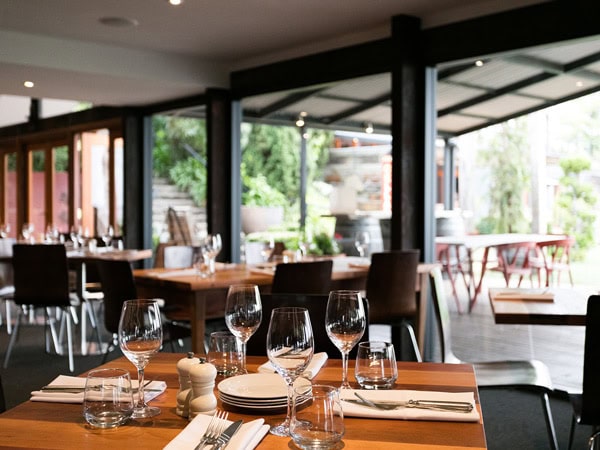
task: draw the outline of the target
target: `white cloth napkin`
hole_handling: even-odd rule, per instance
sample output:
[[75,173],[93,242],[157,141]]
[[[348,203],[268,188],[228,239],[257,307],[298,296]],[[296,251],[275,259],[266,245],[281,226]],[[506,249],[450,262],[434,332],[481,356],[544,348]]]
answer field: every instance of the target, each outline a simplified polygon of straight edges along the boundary
[[[31,401],[53,402],[64,403],[83,403],[84,395],[83,391],[75,393],[56,391],[43,391],[40,390],[31,392]],[[62,386],[72,386],[85,388],[86,378],[60,375],[48,385],[57,387]],[[153,381],[145,386],[144,397],[147,402],[155,398],[159,395],[164,392],[167,387],[165,381]],[[132,387],[137,390],[138,384],[138,380],[132,380]],[[134,392],[134,400],[137,400],[137,392]]]
[[390,411],[382,410],[343,401],[345,399],[359,400],[354,394],[355,390],[351,389],[341,389],[340,396],[343,412],[345,416],[389,419],[446,421],[475,422],[479,421],[479,413],[475,405],[474,396],[472,392],[451,393],[445,392],[400,390],[358,390],[359,394],[372,401],[398,401],[419,400],[429,400],[452,401],[471,402],[474,406],[472,411],[467,413],[439,411],[415,408],[400,408]]
[[[320,370],[327,360],[328,356],[326,352],[321,352],[313,355],[313,357],[307,368],[303,373],[302,376],[310,380],[316,376]],[[263,373],[271,373],[275,372],[274,366],[269,361],[258,367],[258,372]]]
[[521,292],[523,293],[515,292],[505,292],[498,292],[493,299],[498,300],[523,300],[546,301],[550,301],[550,302],[554,300],[554,294],[546,292],[536,293],[531,293]]
[[169,271],[161,272],[155,272],[153,275],[159,278],[181,277],[190,276],[199,276],[198,270],[194,268],[189,268],[185,269],[181,269]]
[[[251,450],[255,448],[269,431],[269,426],[264,424],[264,419],[258,419],[243,424],[234,435],[229,442],[227,446],[227,450]],[[192,450],[196,447],[205,431],[212,417],[207,415],[199,414],[163,449],[168,450]],[[232,422],[227,421],[229,426]]]

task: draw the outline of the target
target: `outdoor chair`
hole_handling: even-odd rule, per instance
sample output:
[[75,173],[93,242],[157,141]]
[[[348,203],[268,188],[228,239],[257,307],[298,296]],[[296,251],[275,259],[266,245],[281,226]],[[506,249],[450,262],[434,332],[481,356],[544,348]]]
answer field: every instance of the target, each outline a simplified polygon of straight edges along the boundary
[[[546,283],[546,287],[551,286],[555,282],[558,287],[560,284],[560,277],[562,272],[567,272],[571,286],[574,286],[570,263],[570,257],[571,249],[575,243],[574,237],[565,237],[567,238],[553,241],[537,243],[537,247],[538,251],[536,257],[531,265],[538,270],[538,279],[541,279],[539,272],[540,270],[545,273]],[[556,280],[553,279],[556,273]]]
[[495,246],[497,258],[497,265],[488,268],[493,270],[501,272],[504,278],[507,287],[510,287],[510,281],[513,276],[518,277],[517,287],[520,287],[524,277],[528,277],[533,287],[533,274],[538,272],[530,263],[531,255],[536,253],[537,245],[535,242],[519,242],[521,243],[506,244]]
[[598,430],[600,426],[600,384],[598,380],[600,376],[600,347],[598,344],[600,341],[600,295],[591,295],[588,300],[587,306],[585,336],[583,375],[583,388],[581,393],[569,394],[569,399],[572,405],[573,413],[569,437],[569,441],[568,450],[572,448],[575,429],[577,424],[588,425],[593,426],[593,432],[589,442],[589,449],[593,449],[598,434]]
[[287,263],[279,264],[276,266],[271,289],[271,293],[319,294],[327,295],[331,289],[331,283],[333,263],[330,259],[321,261],[309,262]]
[[528,360],[472,362],[464,362],[457,358],[452,351],[450,315],[444,290],[442,274],[440,268],[435,268],[430,271],[430,278],[441,353],[442,363],[467,363],[473,365],[477,382],[478,388],[517,388],[532,391],[539,394],[542,405],[548,436],[550,448],[555,450],[559,448],[554,426],[549,399],[549,394],[553,392],[553,385],[548,368],[543,362],[536,360]]
[[[326,331],[325,325],[325,321],[328,299],[328,295],[315,295],[282,293],[284,294],[261,294],[262,312],[262,321],[259,327],[251,337],[247,343],[246,351],[247,355],[252,355],[265,356],[266,352],[266,341],[272,309],[279,307],[303,307],[308,309],[312,326],[315,346],[315,353],[322,352],[326,352],[329,358],[336,359],[341,359],[341,352],[331,341]],[[365,310],[366,322],[365,332],[360,342],[369,341],[369,302],[363,296],[363,305]],[[350,359],[355,357],[358,345],[357,344],[350,353]]]
[[414,354],[410,357],[405,357],[401,359],[413,359],[421,362],[421,353],[416,340],[413,324],[417,323],[419,311],[417,300],[417,270],[420,254],[420,250],[405,250],[376,253],[372,254],[366,285],[366,296],[369,301],[370,309],[370,322],[374,324],[386,324],[391,326],[392,342],[396,350],[396,354],[401,357],[407,350]]
[[[74,372],[72,326],[74,321],[72,307],[79,304],[78,296],[70,291],[69,286],[68,264],[65,246],[61,244],[15,244],[13,248],[14,292],[13,302],[18,306],[15,325],[4,360],[4,368],[8,367],[9,360],[19,334],[20,323],[24,315],[31,310],[44,309],[44,318],[46,351],[50,351],[49,338],[50,333],[56,353],[61,353],[62,329],[66,324],[69,371]],[[58,316],[61,323],[60,337],[55,327],[56,315],[50,308],[57,308],[60,312]]]
[[462,309],[456,286],[457,280],[460,276],[463,282],[469,297],[470,295],[470,284],[469,280],[470,264],[466,249],[462,245],[450,244],[436,244],[436,250],[437,260],[441,265],[443,271],[447,276],[451,286],[453,295],[459,314],[462,314]]

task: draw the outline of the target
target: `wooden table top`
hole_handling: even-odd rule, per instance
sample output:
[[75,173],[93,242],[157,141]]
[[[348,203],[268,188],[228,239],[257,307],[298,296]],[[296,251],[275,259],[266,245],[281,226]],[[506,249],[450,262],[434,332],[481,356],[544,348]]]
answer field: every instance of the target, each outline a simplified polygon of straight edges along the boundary
[[[154,357],[146,370],[146,378],[167,381],[168,390],[150,403],[163,409],[161,414],[153,419],[133,421],[116,429],[108,430],[92,429],[82,418],[82,405],[34,402],[27,401],[0,415],[0,448],[38,448],[83,449],[130,448],[161,449],[187,425],[187,420],[175,415],[176,397],[179,387],[175,364],[184,354],[160,353]],[[483,420],[474,423],[367,419],[345,417],[346,433],[343,440],[346,449],[463,449],[473,450],[486,448]],[[399,374],[396,389],[435,390],[454,392],[474,392],[479,403],[473,366],[461,364],[413,363],[398,362]],[[338,385],[341,378],[341,361],[330,359],[312,382]],[[279,450],[292,447],[290,438],[267,434],[257,448],[261,450]],[[105,365],[113,367],[124,367],[135,373],[133,366],[122,357]],[[266,357],[248,357],[248,370],[254,372],[258,365],[266,361]],[[253,420],[261,416],[230,412],[229,420]],[[278,423],[284,416],[264,416],[267,423]]]
[[[587,298],[593,293],[585,293],[576,289],[562,288],[534,289],[510,288],[490,288],[489,295],[495,322],[499,324],[559,325],[570,325],[585,326]],[[554,294],[552,300],[539,300],[526,298],[528,295],[541,293],[548,292]],[[503,299],[498,296],[502,293],[513,293],[518,295],[523,294],[525,298],[520,298]]]

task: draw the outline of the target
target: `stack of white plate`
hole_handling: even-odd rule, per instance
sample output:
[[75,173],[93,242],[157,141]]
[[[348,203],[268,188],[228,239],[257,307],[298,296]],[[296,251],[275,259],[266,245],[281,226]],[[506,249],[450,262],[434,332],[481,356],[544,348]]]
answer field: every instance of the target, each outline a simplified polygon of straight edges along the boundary
[[[218,388],[219,398],[224,404],[238,408],[250,409],[263,411],[285,409],[287,406],[287,385],[281,376],[277,374],[263,373],[254,373],[236,376],[225,379],[218,384]],[[304,378],[299,378],[294,382],[294,387],[305,386],[311,386],[310,381]]]

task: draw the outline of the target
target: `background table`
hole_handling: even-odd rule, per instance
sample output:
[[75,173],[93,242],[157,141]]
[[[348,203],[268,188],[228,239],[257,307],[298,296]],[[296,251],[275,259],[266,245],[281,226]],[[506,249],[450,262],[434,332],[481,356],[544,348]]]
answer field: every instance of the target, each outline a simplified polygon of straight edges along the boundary
[[[165,380],[168,386],[167,391],[151,402],[163,410],[156,418],[136,421],[112,430],[98,430],[87,426],[82,415],[82,404],[26,402],[0,415],[0,448],[12,448],[19,447],[33,449],[47,448],[74,449],[138,448],[151,449],[161,449],[186,426],[187,420],[175,415],[176,397],[179,387],[175,364],[184,354],[160,353],[153,358],[146,370],[146,379]],[[397,449],[404,448],[474,450],[487,448],[482,418],[479,422],[442,422],[366,419],[345,417],[344,422],[347,430],[343,440],[346,449]],[[453,392],[473,392],[481,415],[474,373],[471,365],[426,363],[404,363],[398,362],[399,375],[396,389],[433,390]],[[330,359],[312,382],[339,385],[341,377],[341,360]],[[291,442],[290,438],[267,435],[258,446],[259,450],[285,450]],[[266,422],[272,424],[281,420],[284,415],[262,416],[231,412],[228,419],[249,421],[264,416]],[[135,373],[133,366],[124,358],[120,358],[105,365],[112,367],[124,367]],[[257,366],[266,361],[266,357],[248,357],[248,367],[250,371],[256,371]]]

